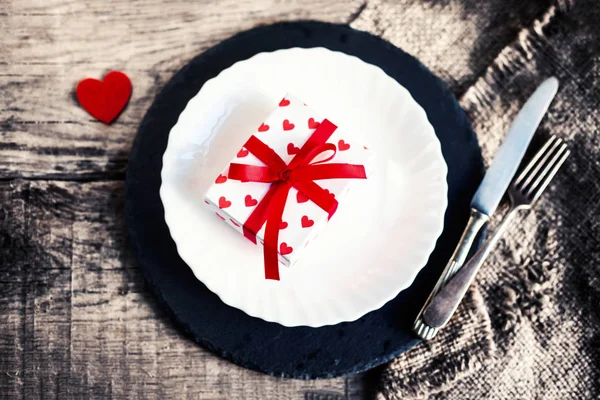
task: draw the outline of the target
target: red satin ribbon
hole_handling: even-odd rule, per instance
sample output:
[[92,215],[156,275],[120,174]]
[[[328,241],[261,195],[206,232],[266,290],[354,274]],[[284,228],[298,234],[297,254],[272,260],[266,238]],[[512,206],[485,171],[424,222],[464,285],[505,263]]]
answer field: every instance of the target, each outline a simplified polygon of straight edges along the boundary
[[[330,193],[316,184],[313,180],[349,178],[366,179],[365,166],[341,163],[323,164],[333,158],[336,152],[336,145],[326,142],[337,128],[334,124],[324,119],[288,165],[280,158],[278,154],[256,137],[252,135],[244,147],[266,165],[259,166],[231,163],[228,174],[228,178],[245,182],[259,182],[272,183],[267,193],[256,207],[243,226],[244,235],[256,244],[256,233],[265,225],[264,247],[265,279],[279,280],[278,257],[278,240],[280,225],[288,194],[291,187],[295,188],[328,213],[330,219],[335,212],[339,203]],[[317,156],[330,151],[334,152],[327,158],[316,162],[312,162]]]

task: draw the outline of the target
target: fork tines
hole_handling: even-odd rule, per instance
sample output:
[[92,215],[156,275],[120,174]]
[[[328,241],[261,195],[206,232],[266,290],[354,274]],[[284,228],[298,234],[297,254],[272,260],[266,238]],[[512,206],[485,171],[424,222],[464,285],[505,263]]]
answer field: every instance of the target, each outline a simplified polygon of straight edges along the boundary
[[531,202],[535,201],[544,190],[568,156],[570,152],[563,140],[553,135],[538,152],[515,181],[514,186],[522,193],[529,198]]

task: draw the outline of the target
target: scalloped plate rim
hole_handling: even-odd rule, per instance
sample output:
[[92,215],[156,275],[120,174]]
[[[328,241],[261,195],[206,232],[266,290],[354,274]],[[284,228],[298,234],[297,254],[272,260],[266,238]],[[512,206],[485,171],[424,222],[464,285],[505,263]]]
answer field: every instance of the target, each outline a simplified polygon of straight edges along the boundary
[[[402,291],[410,287],[417,275],[426,264],[430,254],[434,249],[444,227],[444,217],[447,206],[447,166],[443,157],[440,143],[431,125],[425,112],[419,104],[415,101],[410,92],[398,82],[389,76],[378,66],[364,62],[357,57],[337,51],[333,51],[322,47],[304,48],[295,47],[256,54],[246,60],[240,61],[221,71],[213,78],[207,81],[196,95],[190,99],[179,116],[176,123],[170,131],[165,152],[163,156],[163,166],[161,173],[160,197],[164,207],[164,217],[179,254],[184,261],[192,270],[197,279],[202,282],[225,303],[246,313],[251,316],[259,318],[269,322],[275,322],[288,327],[302,326],[315,327],[333,325],[338,323],[355,321],[370,312],[378,309],[393,299]],[[406,274],[402,285],[397,285],[397,290],[391,291],[369,306],[347,314],[344,318],[333,320],[324,320],[314,316],[310,319],[299,323],[293,318],[272,318],[242,304],[232,304],[227,295],[203,276],[200,270],[193,267],[183,254],[181,247],[181,241],[176,240],[172,227],[172,215],[168,210],[168,196],[165,181],[165,166],[169,160],[170,154],[169,150],[173,140],[173,133],[186,115],[186,111],[189,113],[193,104],[197,102],[202,91],[211,86],[245,64],[264,57],[273,56],[285,52],[316,52],[335,53],[339,56],[357,61],[389,79],[391,84],[399,87],[416,106],[426,123],[428,129],[433,137],[432,144],[436,144],[434,150],[440,161],[439,165],[443,170],[442,184],[444,188],[441,198],[439,215],[434,237],[430,242],[425,252],[426,256],[421,259],[420,266],[409,271],[403,268],[402,273]]]

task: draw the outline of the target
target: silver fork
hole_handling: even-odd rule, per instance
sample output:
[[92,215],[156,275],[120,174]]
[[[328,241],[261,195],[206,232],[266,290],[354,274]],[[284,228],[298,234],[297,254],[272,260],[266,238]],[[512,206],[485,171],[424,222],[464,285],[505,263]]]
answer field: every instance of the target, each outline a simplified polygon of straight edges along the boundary
[[448,283],[436,295],[423,313],[423,319],[428,326],[435,328],[442,328],[452,316],[462,299],[480,267],[502,234],[517,211],[531,208],[532,204],[536,201],[555,175],[570,153],[565,143],[559,138],[552,136],[539,151],[513,183],[508,190],[511,206],[509,210],[494,233]]

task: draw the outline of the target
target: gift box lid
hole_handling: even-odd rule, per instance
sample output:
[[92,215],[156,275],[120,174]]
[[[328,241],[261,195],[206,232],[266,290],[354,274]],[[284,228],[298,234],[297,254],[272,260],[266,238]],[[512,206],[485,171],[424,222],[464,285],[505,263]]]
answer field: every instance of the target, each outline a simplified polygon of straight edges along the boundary
[[[278,104],[272,113],[257,127],[249,129],[248,136],[254,135],[276,152],[279,157],[288,165],[325,118],[289,92]],[[292,187],[289,191],[282,218],[278,247],[280,263],[291,266],[298,258],[310,241],[314,239],[328,221],[328,213],[306,197],[303,193]],[[257,182],[243,182],[228,178],[229,163],[206,193],[205,201],[216,215],[243,235],[243,225],[270,188],[271,183]],[[335,146],[335,151],[325,152],[315,158],[312,162],[360,164],[368,167],[372,154],[369,150],[342,129],[336,128],[327,141]],[[322,179],[315,182],[342,204],[344,196],[353,185],[359,184],[360,179],[343,179]],[[230,163],[260,166],[266,165],[245,148],[241,147]],[[256,234],[257,244],[262,245],[264,241],[265,225]]]

